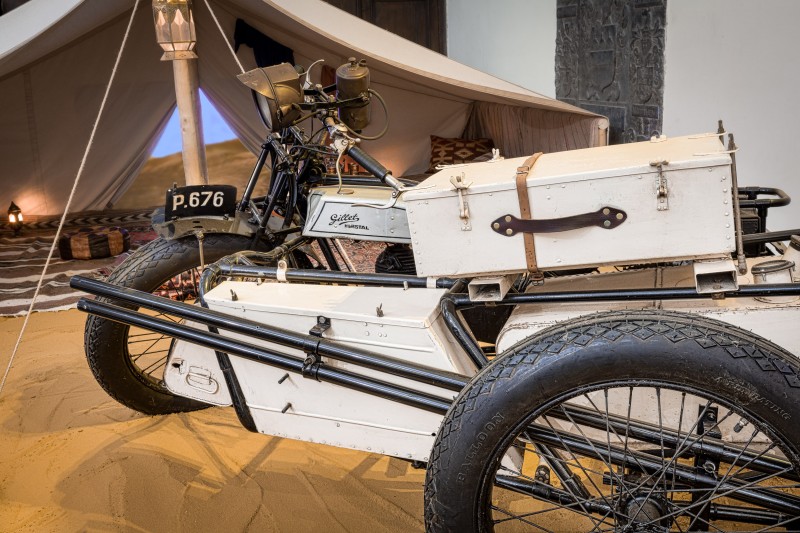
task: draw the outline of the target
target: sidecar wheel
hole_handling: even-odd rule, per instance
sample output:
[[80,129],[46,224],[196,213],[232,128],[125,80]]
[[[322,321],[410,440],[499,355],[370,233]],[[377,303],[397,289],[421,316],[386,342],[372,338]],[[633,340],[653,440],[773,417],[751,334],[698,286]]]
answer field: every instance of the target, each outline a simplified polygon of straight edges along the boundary
[[704,530],[797,531],[800,527],[800,367],[796,358],[766,340],[723,323],[685,314],[661,312],[616,312],[585,317],[548,329],[513,347],[486,367],[460,394],[445,417],[434,444],[425,483],[425,519],[427,532],[499,531],[691,531]]
[[[128,326],[92,315],[88,317],[85,328],[85,350],[89,365],[97,381],[107,393],[125,406],[148,415],[155,415],[204,409],[208,404],[173,395],[163,384],[163,374],[171,338],[152,332]],[[159,238],[140,248],[120,265],[109,277],[108,282],[185,301],[192,301],[196,296],[193,282],[199,278],[200,251],[195,237],[167,241]],[[236,235],[212,234],[205,237],[203,249],[205,263],[210,263],[232,253],[249,248],[250,238]]]

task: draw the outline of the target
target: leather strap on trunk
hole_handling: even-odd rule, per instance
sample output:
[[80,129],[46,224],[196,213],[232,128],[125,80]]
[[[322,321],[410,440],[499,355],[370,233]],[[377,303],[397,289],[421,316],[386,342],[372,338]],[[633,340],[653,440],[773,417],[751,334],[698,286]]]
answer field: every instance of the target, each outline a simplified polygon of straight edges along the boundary
[[[520,208],[520,220],[532,220],[531,206],[528,193],[527,184],[527,177],[538,159],[543,154],[541,152],[531,155],[516,171],[516,185]],[[537,265],[534,238],[533,233],[523,233],[526,260],[528,270],[532,275],[534,280],[543,280],[543,275],[539,270]]]

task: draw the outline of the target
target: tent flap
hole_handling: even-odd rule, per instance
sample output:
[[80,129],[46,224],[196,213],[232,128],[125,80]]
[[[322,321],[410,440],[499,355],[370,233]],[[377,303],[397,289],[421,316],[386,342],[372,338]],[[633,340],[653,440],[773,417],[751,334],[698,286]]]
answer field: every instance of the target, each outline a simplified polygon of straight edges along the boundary
[[[255,152],[267,134],[256,113],[248,90],[235,79],[239,69],[230,52],[238,19],[281,45],[292,50],[296,61],[307,66],[319,58],[334,69],[351,56],[366,59],[371,71],[372,85],[388,102],[390,131],[382,140],[365,142],[365,148],[398,175],[422,173],[430,164],[430,136],[457,137],[462,135],[491,137],[507,156],[586,147],[598,144],[600,117],[485,74],[403,39],[318,0],[210,0],[226,34],[222,37],[204,2],[195,2],[200,84],[245,145]],[[33,0],[0,18],[0,175],[0,208],[14,200],[27,215],[40,216],[62,213],[123,36],[133,0]],[[99,210],[111,206],[135,178],[162,129],[175,103],[171,64],[159,61],[162,52],[155,41],[150,2],[141,2],[72,210]],[[256,67],[252,48],[241,45],[236,55],[246,68]],[[383,112],[378,105],[366,134],[383,129]]]

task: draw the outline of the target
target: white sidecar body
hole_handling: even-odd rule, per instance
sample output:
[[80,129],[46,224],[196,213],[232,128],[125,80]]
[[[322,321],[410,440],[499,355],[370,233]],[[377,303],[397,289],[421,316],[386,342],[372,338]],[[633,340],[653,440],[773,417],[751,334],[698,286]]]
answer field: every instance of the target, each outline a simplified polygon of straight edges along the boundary
[[[437,288],[436,277],[489,277],[526,271],[525,249],[521,235],[505,236],[492,227],[498,217],[521,215],[513,176],[524,158],[446,168],[411,191],[391,210],[348,206],[328,187],[312,200],[310,230],[343,237],[369,220],[400,240],[409,229],[419,276],[430,276],[424,287],[379,287],[327,284],[305,284],[282,281],[264,283],[230,278],[204,294],[207,307],[225,315],[328,340],[394,360],[470,378],[479,371],[474,359],[453,336],[443,316],[442,301],[447,289]],[[778,259],[775,255],[748,259],[748,275],[738,275],[731,255],[736,246],[730,158],[715,135],[703,135],[541,156],[527,179],[534,220],[564,218],[609,208],[625,211],[624,222],[611,229],[597,225],[535,235],[539,268],[555,270],[588,266],[600,268],[598,273],[548,278],[543,286],[528,287],[528,293],[574,291],[687,288],[694,293],[722,293],[761,282],[789,284],[800,281],[792,265],[800,251],[790,247],[782,258],[788,267],[788,279],[759,279],[751,273],[754,266]],[[294,374],[232,354],[230,360],[258,432],[427,462],[442,415],[368,392],[317,381],[313,376]],[[800,296],[648,300],[516,305],[495,343],[498,355],[547,327],[603,310],[661,309],[701,315],[749,330],[800,357]],[[165,385],[175,394],[217,405],[231,405],[232,397],[214,351],[176,339],[165,372]],[[394,376],[393,383],[436,400],[452,402],[458,392]],[[322,357],[320,363],[367,380],[382,375],[370,368]],[[307,362],[308,352],[259,339],[258,346]],[[375,206],[384,205],[385,192],[373,197],[368,189],[358,194]],[[229,338],[254,341],[236,333],[220,332]],[[652,403],[642,401],[642,409],[651,409]],[[668,262],[651,268],[642,264]],[[642,420],[655,413],[641,412]]]

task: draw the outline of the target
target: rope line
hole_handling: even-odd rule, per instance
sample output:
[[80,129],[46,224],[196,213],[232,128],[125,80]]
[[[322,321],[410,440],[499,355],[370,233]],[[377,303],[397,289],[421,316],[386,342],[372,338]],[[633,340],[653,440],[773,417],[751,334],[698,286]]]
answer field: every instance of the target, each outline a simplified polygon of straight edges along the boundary
[[87,161],[98,127],[101,118],[125,47],[140,0],[136,0],[118,53],[88,142],[62,216],[54,238],[50,248],[49,253],[31,301],[18,337],[7,366],[0,385],[0,394],[1,394],[17,353],[35,303],[58,241]]
[[221,34],[223,39],[237,64],[239,68],[241,73],[245,73],[245,70],[242,64],[238,58],[234,50],[232,45],[228,39],[217,17],[208,0],[204,0],[205,4],[207,7],[215,23]]

